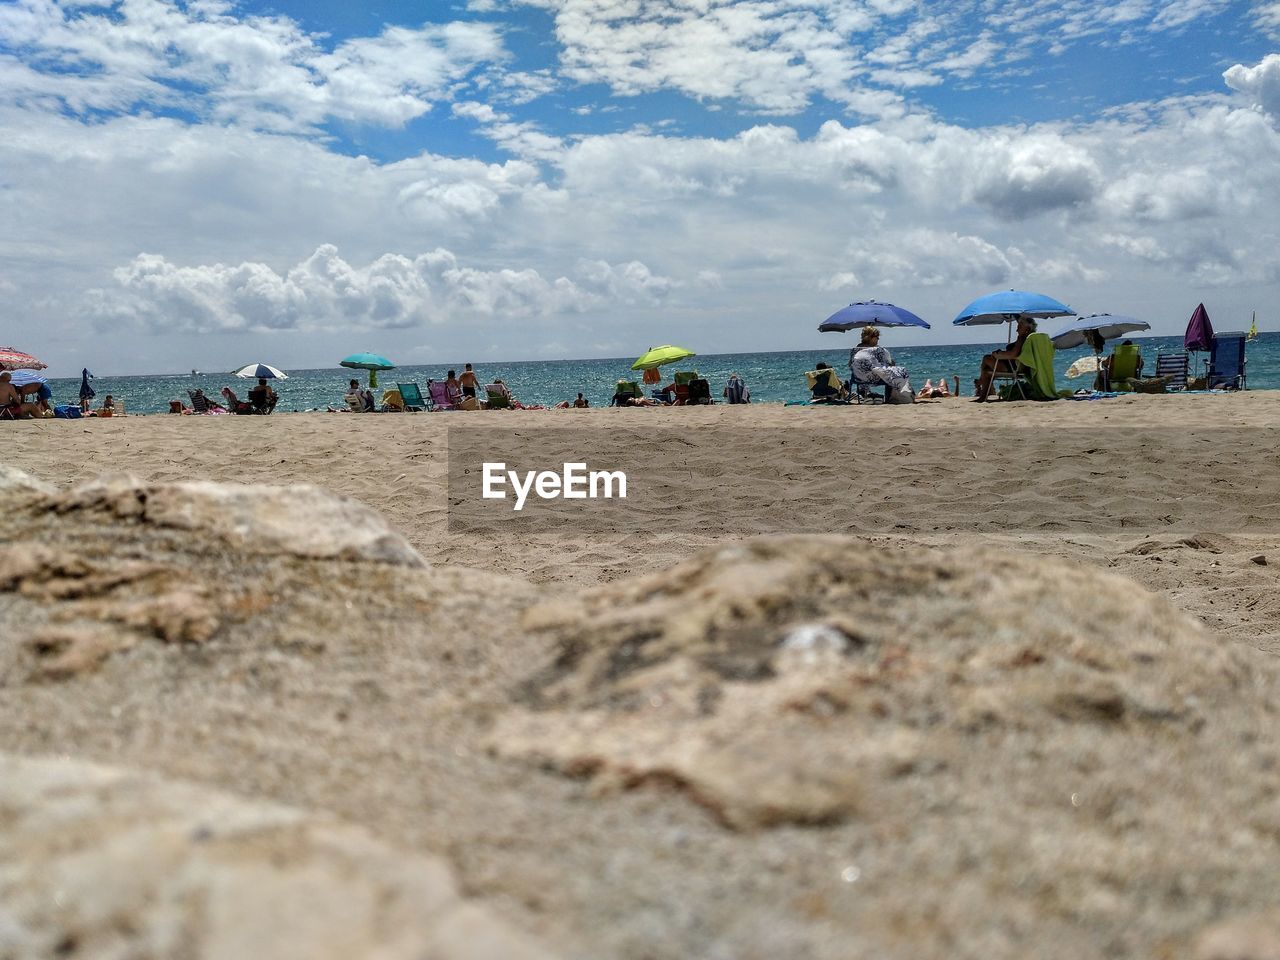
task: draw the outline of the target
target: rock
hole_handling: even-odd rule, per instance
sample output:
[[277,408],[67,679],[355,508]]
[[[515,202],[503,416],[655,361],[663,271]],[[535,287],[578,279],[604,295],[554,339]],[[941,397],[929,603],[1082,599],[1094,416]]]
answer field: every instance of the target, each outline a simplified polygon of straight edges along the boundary
[[427,563],[378,513],[356,501],[304,483],[288,487],[260,486],[248,487],[202,482],[146,484],[129,477],[114,476],[83,484],[66,494],[50,498],[49,507],[59,512],[105,510],[119,518],[138,517],[146,523],[215,535],[242,552],[268,556],[284,554],[317,559],[328,558],[365,561],[420,568]]
[[772,538],[705,553],[673,569],[596,589],[576,603],[529,611],[524,623],[555,637],[555,658],[517,693],[524,705],[497,725],[490,746],[500,757],[525,758],[611,790],[661,784],[684,792],[728,827],[750,829],[785,823],[830,823],[853,817],[875,818],[944,770],[962,768],[996,782],[1011,762],[1009,742],[1034,737],[1039,759],[1056,756],[1066,764],[1082,735],[1100,756],[1126,757],[1131,750],[1194,749],[1201,728],[1250,681],[1251,667],[1239,653],[1215,641],[1200,624],[1128,581],[1087,568],[1009,554],[869,553],[847,539]]
[[0,754],[0,806],[6,825],[0,833],[0,956],[17,960],[64,956],[122,956],[150,960],[181,956],[205,960],[318,960],[360,957],[455,960],[545,960],[547,953],[484,909],[461,898],[449,867],[442,860],[388,849],[357,828],[291,808],[245,800],[205,788],[80,762],[21,758]]
[[256,620],[259,626],[288,617],[301,606],[331,609],[312,632],[322,637],[335,619],[350,619],[353,600],[337,601],[339,580],[353,585],[362,603],[377,602],[389,591],[388,569],[425,570],[428,565],[380,516],[357,502],[309,486],[252,488],[200,483],[146,485],[128,477],[107,477],[61,492],[26,483],[11,470],[0,497],[9,504],[9,541],[0,546],[0,597],[13,597],[13,619],[22,624],[21,644],[0,645],[0,685],[6,660],[18,660],[21,673],[31,680],[64,680],[96,670],[108,659],[151,639],[170,645],[204,645]]
[[1197,941],[1194,954],[1195,960],[1280,960],[1280,909],[1272,911],[1233,918],[1215,925],[1204,932]]
[[22,471],[0,463],[0,494],[7,496],[17,496],[34,494],[43,495],[49,495],[54,493],[56,488]]
[[1258,565],[1267,566],[1267,557],[1261,553],[1250,558],[1251,562]]

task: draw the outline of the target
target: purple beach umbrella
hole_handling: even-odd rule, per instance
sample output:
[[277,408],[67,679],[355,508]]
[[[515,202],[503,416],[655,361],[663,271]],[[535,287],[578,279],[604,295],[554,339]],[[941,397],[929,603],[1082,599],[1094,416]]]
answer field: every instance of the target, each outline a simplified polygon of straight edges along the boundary
[[1211,322],[1203,303],[1200,303],[1193,313],[1186,329],[1184,340],[1185,349],[1196,352],[1207,351],[1211,349],[1214,332]]

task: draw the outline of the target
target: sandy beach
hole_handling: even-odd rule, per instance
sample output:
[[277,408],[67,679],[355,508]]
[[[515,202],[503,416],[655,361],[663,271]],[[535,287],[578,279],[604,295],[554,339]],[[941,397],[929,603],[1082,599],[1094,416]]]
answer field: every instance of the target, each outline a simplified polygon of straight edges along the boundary
[[[1225,396],[1134,396],[1105,401],[976,405],[958,399],[903,407],[819,409],[778,406],[384,415],[168,416],[5,424],[6,464],[52,486],[39,494],[10,491],[24,530],[109,568],[173,554],[172,604],[207,604],[209,627],[138,627],[137,614],[102,614],[130,638],[76,636],[95,651],[49,671],[23,637],[35,626],[94,619],[58,605],[149,597],[147,583],[42,592],[41,583],[96,574],[1,566],[0,618],[9,638],[0,659],[0,754],[100,764],[335,818],[399,855],[440,858],[463,900],[533,950],[572,958],[1274,956],[1213,951],[1272,935],[1280,830],[1275,794],[1280,626],[1280,392]],[[195,481],[237,485],[315,485],[374,510],[430,567],[338,552],[238,561],[228,536],[192,520],[190,539],[129,540],[139,523],[118,493],[74,501],[76,487],[106,474],[129,474],[143,491]],[[601,527],[524,527],[497,514],[462,524],[466,490],[448,488],[450,444],[567,451],[605,467],[628,450],[637,499]],[[835,631],[834,652],[797,634],[801,620]],[[82,946],[105,934],[85,919]]]

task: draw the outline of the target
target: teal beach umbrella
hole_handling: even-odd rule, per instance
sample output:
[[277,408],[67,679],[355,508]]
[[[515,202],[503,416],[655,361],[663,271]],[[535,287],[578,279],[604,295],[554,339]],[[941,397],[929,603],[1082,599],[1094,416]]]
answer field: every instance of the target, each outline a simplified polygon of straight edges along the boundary
[[395,369],[395,365],[384,357],[369,353],[357,353],[349,356],[340,361],[340,366],[355,369],[369,370],[369,386],[372,390],[378,386],[377,377],[377,371]]

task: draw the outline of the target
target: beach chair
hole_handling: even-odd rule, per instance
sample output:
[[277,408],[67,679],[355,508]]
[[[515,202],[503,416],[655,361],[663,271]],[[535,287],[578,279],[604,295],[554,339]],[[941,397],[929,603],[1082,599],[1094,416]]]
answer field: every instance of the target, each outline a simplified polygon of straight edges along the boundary
[[686,403],[696,405],[709,405],[714,403],[708,381],[704,378],[699,377],[690,381],[687,386],[688,392]]
[[398,388],[387,388],[382,394],[379,406],[380,411],[385,412],[404,412],[404,402],[401,394]]
[[1050,401],[1059,399],[1053,365],[1055,352],[1052,341],[1047,333],[1033,333],[1027,337],[1015,365],[1018,379],[1000,389],[1001,400],[1023,399]]
[[[1015,361],[1004,368],[999,363],[993,374],[987,396],[996,393],[1003,399],[1028,399],[1027,382],[1028,368],[1021,365],[1019,361]],[[996,381],[1006,381],[1005,386],[997,388]]]
[[428,405],[416,383],[397,383],[396,387],[399,392],[405,411],[424,411]]
[[1186,390],[1188,386],[1189,370],[1189,361],[1188,354],[1184,352],[1157,353],[1156,360],[1155,378],[1160,379],[1168,378],[1166,382],[1166,388],[1172,390]]
[[750,393],[743,380],[735,375],[730,377],[726,383],[724,394],[727,402],[732,405],[750,403]]
[[496,384],[486,385],[486,390],[488,409],[512,409],[511,398],[502,389],[499,385]]
[[870,381],[859,380],[854,374],[854,368],[851,363],[849,367],[850,373],[849,385],[853,402],[858,404],[867,403],[888,403],[891,387],[878,378]]
[[805,373],[806,382],[811,394],[811,403],[849,403],[847,399],[842,397],[843,386],[835,370],[830,368],[810,371]]
[[207,414],[211,412],[213,408],[213,402],[205,395],[201,392],[193,390],[188,390],[188,395],[191,401],[193,411],[198,414]]
[[1115,348],[1109,360],[1109,371],[1103,388],[1118,392],[1132,392],[1138,375],[1138,370],[1141,359],[1140,347],[1136,344],[1121,344]]
[[278,396],[272,394],[269,388],[255,386],[248,393],[248,400],[251,405],[253,413],[259,415],[268,415],[273,412],[278,401]]
[[1245,389],[1246,377],[1246,334],[1242,332],[1216,333],[1212,339],[1208,372],[1206,385],[1208,389],[1225,388],[1239,390]]
[[627,400],[633,398],[639,399],[643,397],[643,393],[639,384],[633,381],[625,381],[619,380],[615,387],[615,392],[611,400],[610,405],[622,406],[626,405]]
[[433,411],[447,411],[456,409],[456,405],[450,397],[447,385],[444,381],[437,381],[429,379],[427,383],[428,387],[429,409]]
[[359,395],[346,394],[344,399],[350,411],[354,413],[363,413],[367,411],[362,397]]

